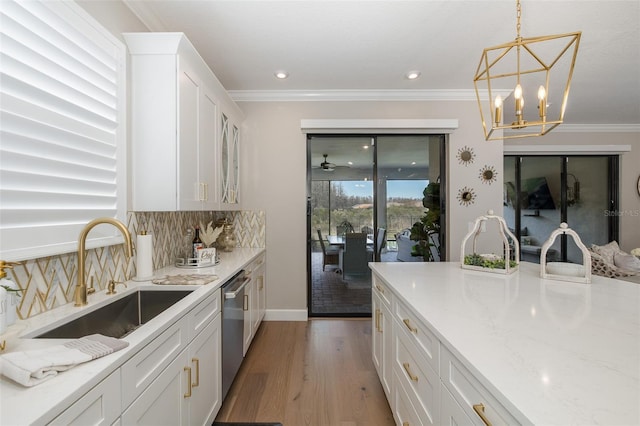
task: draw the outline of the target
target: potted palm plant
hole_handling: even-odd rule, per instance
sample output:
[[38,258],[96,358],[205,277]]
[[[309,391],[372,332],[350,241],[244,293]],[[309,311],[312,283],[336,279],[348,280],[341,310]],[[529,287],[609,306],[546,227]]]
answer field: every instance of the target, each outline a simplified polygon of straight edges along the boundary
[[424,261],[435,261],[434,256],[431,248],[433,247],[439,256],[440,253],[439,235],[440,231],[440,182],[430,182],[423,192],[423,205],[426,209],[425,213],[420,220],[414,223],[411,229],[410,239],[419,242],[413,247],[412,256],[422,256]]

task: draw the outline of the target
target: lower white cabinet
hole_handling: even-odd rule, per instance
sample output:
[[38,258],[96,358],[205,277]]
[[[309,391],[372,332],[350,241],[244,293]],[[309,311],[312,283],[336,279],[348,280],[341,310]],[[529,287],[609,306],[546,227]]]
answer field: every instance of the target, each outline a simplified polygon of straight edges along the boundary
[[266,310],[266,290],[265,267],[265,255],[264,253],[249,264],[245,269],[245,273],[250,279],[245,288],[243,307],[244,313],[243,352],[244,357],[260,325]]
[[89,425],[97,425],[108,426],[116,422],[120,415],[121,411],[120,390],[121,386],[120,375],[120,370],[116,370],[52,421],[50,425],[76,425],[80,426]]
[[121,419],[123,424],[150,425],[210,425],[221,405],[221,380],[220,376],[221,366],[221,318],[219,314],[155,379],[123,414]]
[[392,398],[392,376],[393,354],[393,320],[390,308],[390,292],[383,283],[376,282],[374,277],[372,293],[372,310],[373,314],[372,319],[372,333],[373,361],[385,393],[390,403],[393,404]]
[[189,361],[187,352],[183,351],[180,355],[175,358],[155,379],[151,385],[144,389],[140,396],[125,410],[121,417],[122,423],[126,425],[189,425],[188,407],[184,400],[188,386],[187,382],[188,378],[183,370]]
[[[373,312],[372,355],[382,386],[385,391],[397,423],[403,426],[426,425],[519,425],[518,421],[508,411],[452,353],[436,336],[434,332],[413,308],[394,294],[392,286],[386,285],[374,273],[373,278],[372,301]],[[390,303],[394,318],[387,323],[384,319],[393,317],[388,308]],[[386,353],[389,347],[393,348],[392,353]],[[391,361],[392,369],[387,365]],[[386,339],[391,336],[391,343]]]
[[451,394],[443,384],[441,387],[441,399],[440,422],[443,425],[469,425],[474,424],[471,419],[462,408],[455,400]]

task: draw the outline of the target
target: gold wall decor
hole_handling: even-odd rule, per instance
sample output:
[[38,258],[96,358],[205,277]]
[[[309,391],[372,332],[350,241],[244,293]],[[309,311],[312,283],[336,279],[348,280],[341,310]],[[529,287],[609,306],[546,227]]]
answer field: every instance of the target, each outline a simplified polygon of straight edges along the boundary
[[486,165],[480,169],[479,173],[479,177],[482,183],[486,183],[490,185],[491,184],[497,180],[497,174],[498,174],[494,167],[489,165]]
[[475,161],[475,156],[473,148],[466,146],[462,146],[464,147],[459,148],[456,156],[460,165],[461,164],[467,166]]
[[470,188],[466,186],[458,190],[457,198],[460,205],[466,206],[470,205],[474,203],[476,198],[476,194],[473,188]]

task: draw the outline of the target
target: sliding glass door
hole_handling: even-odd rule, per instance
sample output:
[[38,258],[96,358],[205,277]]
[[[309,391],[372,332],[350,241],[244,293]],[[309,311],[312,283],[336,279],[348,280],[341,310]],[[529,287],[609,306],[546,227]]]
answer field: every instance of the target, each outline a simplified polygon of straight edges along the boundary
[[[521,260],[539,263],[541,246],[561,222],[565,222],[580,235],[582,242],[588,247],[592,244],[602,245],[618,238],[617,218],[606,213],[617,209],[617,186],[618,160],[617,156],[506,156],[504,160],[504,218],[521,240]],[[572,238],[563,237],[555,241],[547,256],[547,261],[567,261],[582,264],[582,255]]]
[[[371,274],[367,263],[371,261],[424,261],[424,253],[414,248],[418,243],[410,238],[412,228],[426,214],[423,202],[425,188],[439,187],[444,139],[444,135],[309,135],[308,140],[308,245],[309,315],[314,316],[369,316],[371,312]],[[428,260],[440,260],[439,234],[432,238],[436,243],[430,249],[435,255]],[[358,248],[349,248],[349,240],[361,235],[364,241]]]

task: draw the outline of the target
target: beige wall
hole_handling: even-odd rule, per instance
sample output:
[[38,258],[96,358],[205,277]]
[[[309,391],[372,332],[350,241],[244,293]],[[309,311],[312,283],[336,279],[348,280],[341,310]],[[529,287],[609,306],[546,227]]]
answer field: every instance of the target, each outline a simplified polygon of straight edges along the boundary
[[[243,131],[243,168],[244,208],[265,211],[267,230],[266,241],[268,252],[268,309],[306,310],[306,213],[305,208],[306,186],[306,142],[300,128],[300,119],[418,118],[423,119],[459,119],[460,127],[451,134],[448,148],[449,208],[447,220],[449,224],[449,259],[458,260],[460,242],[468,230],[468,223],[491,208],[500,213],[502,206],[502,141],[484,142],[475,101],[461,102],[244,102],[239,105],[246,115]],[[621,246],[627,250],[640,246],[640,229],[639,223],[640,199],[635,191],[635,183],[640,172],[640,143],[638,134],[583,134],[553,133],[545,137],[524,141],[530,144],[630,144],[634,149],[622,157],[621,195],[622,225]],[[148,30],[120,1],[81,1],[80,4],[108,29],[119,37],[119,32]],[[459,189],[466,185],[474,189],[477,195],[475,203],[467,207],[460,205],[455,197]],[[498,171],[498,180],[490,186],[478,179],[479,169],[486,165],[492,166]],[[476,155],[474,163],[466,166],[459,163],[456,157],[458,150],[465,145],[473,148]]]
[[[243,102],[239,105],[246,115],[242,138],[244,156],[242,166],[243,170],[244,208],[266,211],[268,260],[267,273],[269,284],[267,296],[269,309],[306,309],[306,237],[306,138],[300,127],[301,119],[459,119],[459,128],[450,134],[447,154],[449,161],[447,196],[450,200],[447,218],[449,225],[449,259],[458,260],[461,240],[468,231],[468,223],[489,209],[500,212],[502,204],[502,141],[485,142],[483,138],[475,102]],[[478,196],[471,206],[461,206],[455,197],[462,186],[472,187]],[[498,172],[498,181],[490,185],[480,182],[479,169],[485,165],[492,165]],[[475,154],[475,162],[466,166],[458,162],[456,156],[460,148],[465,145],[472,148]]]

